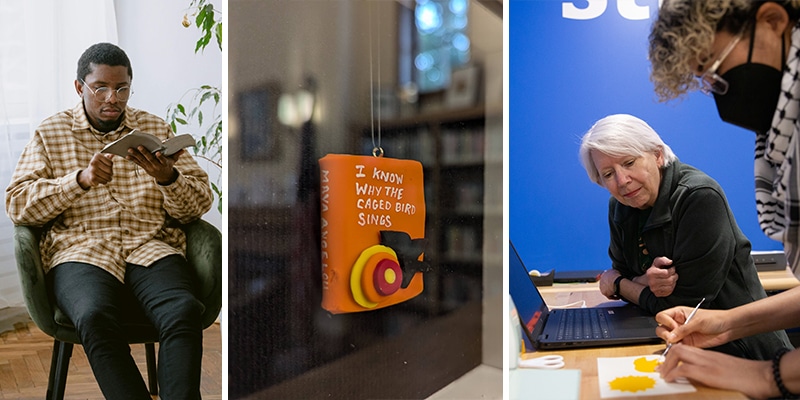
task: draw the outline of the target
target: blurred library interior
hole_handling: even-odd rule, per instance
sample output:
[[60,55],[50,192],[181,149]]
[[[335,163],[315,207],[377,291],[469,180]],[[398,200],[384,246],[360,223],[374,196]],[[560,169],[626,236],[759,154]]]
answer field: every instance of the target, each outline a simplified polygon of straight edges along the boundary
[[[272,2],[229,0],[228,5],[228,217],[228,388],[230,398],[427,398],[478,367],[496,369],[502,378],[503,34],[502,0],[320,1]],[[320,212],[320,158],[332,153],[371,156],[379,143],[385,158],[415,160],[422,163],[426,217],[424,259],[430,270],[423,273],[424,291],[408,300],[385,308],[351,313],[332,313],[322,307]],[[502,396],[502,380],[498,380],[490,395]]]

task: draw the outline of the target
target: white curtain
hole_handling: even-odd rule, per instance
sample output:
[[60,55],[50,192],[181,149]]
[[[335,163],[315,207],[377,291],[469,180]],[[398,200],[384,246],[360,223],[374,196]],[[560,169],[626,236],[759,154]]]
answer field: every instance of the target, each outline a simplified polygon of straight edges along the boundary
[[[0,0],[0,188],[5,206],[5,190],[20,154],[32,133],[43,119],[57,112],[74,106],[79,100],[73,84],[76,77],[77,61],[83,51],[92,44],[105,41],[117,43],[116,19],[113,0]],[[13,225],[4,212],[0,218],[0,333],[13,328],[13,324],[28,319],[14,261],[13,242]]]

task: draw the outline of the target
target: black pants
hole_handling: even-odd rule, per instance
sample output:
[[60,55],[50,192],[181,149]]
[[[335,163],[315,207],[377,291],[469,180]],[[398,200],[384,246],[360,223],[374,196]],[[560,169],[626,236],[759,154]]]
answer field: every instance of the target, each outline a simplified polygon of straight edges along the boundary
[[184,257],[173,255],[164,258],[147,267],[127,264],[124,284],[107,272],[93,265],[81,263],[66,263],[58,265],[47,274],[48,283],[52,289],[58,306],[73,322],[95,376],[106,399],[150,399],[145,383],[130,353],[124,330],[120,322],[131,315],[131,306],[137,303],[159,333],[158,370],[160,398],[165,400],[180,399],[199,399],[200,376],[202,353],[202,334],[201,317],[204,305],[194,296],[193,280]]

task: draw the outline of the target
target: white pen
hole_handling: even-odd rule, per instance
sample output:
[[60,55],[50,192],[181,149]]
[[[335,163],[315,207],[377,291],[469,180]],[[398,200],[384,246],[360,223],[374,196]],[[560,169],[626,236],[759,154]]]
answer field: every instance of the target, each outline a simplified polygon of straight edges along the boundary
[[[705,300],[707,298],[703,297],[697,305],[689,315],[683,325],[687,324],[693,317],[696,313],[701,305]],[[669,343],[666,348],[666,349],[661,355],[659,359],[663,362],[665,358],[667,353],[671,348],[673,344],[674,343]]]

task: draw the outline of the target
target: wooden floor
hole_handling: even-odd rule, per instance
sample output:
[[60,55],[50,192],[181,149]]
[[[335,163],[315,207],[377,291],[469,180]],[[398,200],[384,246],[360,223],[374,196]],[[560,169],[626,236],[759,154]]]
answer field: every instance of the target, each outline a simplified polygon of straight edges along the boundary
[[[44,399],[46,392],[53,340],[38,329],[32,321],[26,324],[16,324],[15,330],[0,334],[0,399]],[[220,325],[216,323],[204,331],[204,345],[201,384],[201,394],[204,399],[222,399],[222,354]],[[92,373],[82,347],[75,345],[70,364],[66,387],[65,399],[104,400]],[[132,345],[132,353],[144,377],[146,373],[144,345]]]

